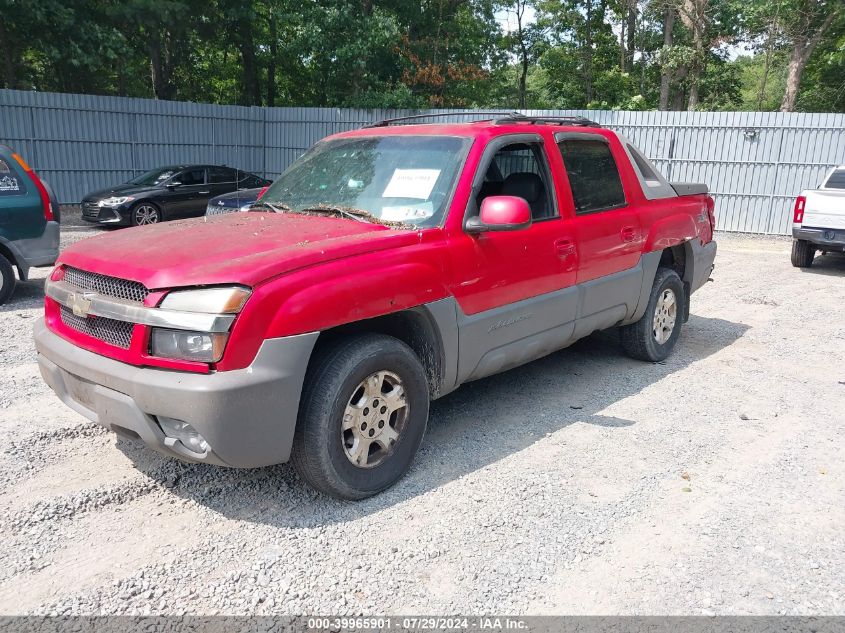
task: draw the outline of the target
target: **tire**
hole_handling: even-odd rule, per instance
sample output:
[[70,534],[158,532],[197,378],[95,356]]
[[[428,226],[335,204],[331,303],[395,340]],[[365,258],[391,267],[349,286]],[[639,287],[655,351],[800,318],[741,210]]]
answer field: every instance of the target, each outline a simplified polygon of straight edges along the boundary
[[662,361],[671,353],[679,337],[685,311],[685,295],[683,283],[675,270],[666,268],[658,268],[645,312],[638,322],[620,328],[621,342],[627,354],[635,359],[652,362]]
[[132,226],[141,226],[158,223],[163,220],[162,214],[160,208],[154,203],[146,201],[141,201],[133,206],[130,211],[130,222]]
[[[423,438],[428,420],[429,394],[425,371],[414,352],[404,343],[392,337],[379,334],[365,334],[346,339],[316,352],[307,372],[299,412],[291,458],[293,465],[305,481],[318,490],[340,499],[359,500],[381,492],[398,481],[408,470]],[[404,395],[393,391],[400,385]]]
[[16,283],[15,275],[12,264],[4,255],[0,254],[0,305],[2,305],[12,296]]
[[792,245],[791,256],[791,262],[794,267],[805,268],[811,267],[815,256],[816,250],[815,246],[805,240],[794,240]]

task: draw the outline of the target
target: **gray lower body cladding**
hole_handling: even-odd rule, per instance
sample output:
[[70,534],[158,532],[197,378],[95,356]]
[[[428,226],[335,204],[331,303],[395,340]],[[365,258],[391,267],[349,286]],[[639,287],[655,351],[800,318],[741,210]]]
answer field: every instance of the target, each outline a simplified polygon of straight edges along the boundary
[[[89,419],[126,436],[138,438],[157,451],[183,460],[236,467],[257,467],[286,462],[289,457],[306,367],[318,333],[265,340],[251,366],[245,369],[207,374],[195,374],[152,368],[140,368],[103,357],[78,347],[49,331],[42,320],[35,325],[35,339],[41,375],[63,402]],[[164,416],[187,422],[203,436],[211,449],[202,455],[189,450],[179,442],[168,441],[156,420],[156,416]]]
[[804,240],[811,243],[820,250],[845,252],[845,230],[841,229],[810,228],[804,227],[799,228],[794,227],[792,232],[795,239]]
[[[438,303],[451,302],[454,306],[454,321],[441,309],[437,320],[439,332],[455,332],[457,339],[457,346],[444,346],[446,376],[450,376],[447,368],[454,367],[455,382],[444,382],[440,394],[449,393],[462,383],[488,376],[526,363],[563,348],[596,331],[637,321],[644,314],[662,251],[643,254],[636,266],[604,277],[473,315],[465,315],[453,298]],[[715,240],[705,244],[687,242],[684,283],[694,292],[708,280],[713,269],[717,247]]]
[[15,259],[14,263],[18,268],[21,279],[26,281],[30,267],[49,266],[55,262],[59,253],[60,227],[58,222],[49,220],[46,224],[44,231],[40,237],[10,241],[6,240],[0,240],[9,250]]

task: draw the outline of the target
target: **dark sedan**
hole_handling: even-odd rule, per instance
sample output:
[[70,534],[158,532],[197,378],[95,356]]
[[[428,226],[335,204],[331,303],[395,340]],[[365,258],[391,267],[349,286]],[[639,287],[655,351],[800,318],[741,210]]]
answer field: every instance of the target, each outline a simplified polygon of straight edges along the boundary
[[117,226],[154,224],[166,220],[204,215],[209,200],[213,197],[243,189],[261,187],[271,183],[267,180],[247,172],[224,166],[196,165],[178,165],[153,169],[121,185],[87,194],[82,202],[82,219],[94,223]]
[[208,216],[247,211],[260,197],[267,188],[265,187],[243,190],[221,195],[210,200],[207,206],[205,215]]

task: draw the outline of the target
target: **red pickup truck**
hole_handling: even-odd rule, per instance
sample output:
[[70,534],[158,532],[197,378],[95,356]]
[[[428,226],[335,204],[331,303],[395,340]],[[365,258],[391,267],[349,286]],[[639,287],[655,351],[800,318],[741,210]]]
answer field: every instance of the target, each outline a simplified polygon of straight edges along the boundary
[[34,327],[39,363],[44,379],[67,405],[100,424],[175,458],[233,467],[256,467],[291,461],[308,484],[336,497],[360,500],[395,483],[408,469],[425,432],[430,402],[469,381],[507,370],[562,348],[597,330],[619,325],[622,347],[635,358],[658,362],[670,353],[689,314],[690,296],[710,277],[715,256],[713,201],[704,185],[671,183],[623,136],[580,118],[535,118],[513,115],[465,124],[415,124],[395,120],[328,137],[303,155],[267,191],[251,212],[141,227],[85,240],[65,249],[46,283],[45,319]]

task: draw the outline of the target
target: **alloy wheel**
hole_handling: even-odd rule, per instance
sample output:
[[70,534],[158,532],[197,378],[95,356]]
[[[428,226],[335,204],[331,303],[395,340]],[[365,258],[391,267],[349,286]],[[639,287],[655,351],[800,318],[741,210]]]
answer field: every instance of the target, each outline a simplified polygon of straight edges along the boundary
[[371,468],[379,465],[390,455],[409,418],[409,406],[401,379],[394,373],[387,371],[379,371],[368,376],[355,389],[344,411],[342,430],[342,441],[346,457],[356,466],[362,468]]
[[143,204],[134,209],[135,222],[138,226],[159,223],[159,213],[157,209],[150,205],[143,205]]
[[655,307],[653,322],[653,335],[658,344],[662,345],[666,343],[671,336],[675,326],[677,315],[677,301],[674,293],[671,289],[667,288],[661,294]]

